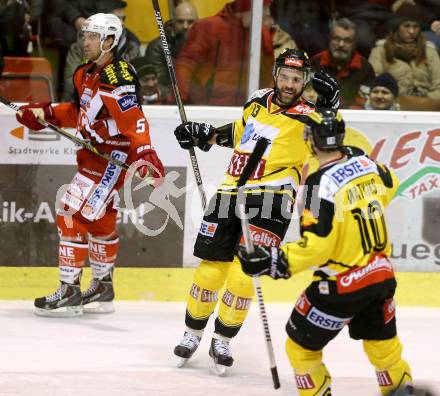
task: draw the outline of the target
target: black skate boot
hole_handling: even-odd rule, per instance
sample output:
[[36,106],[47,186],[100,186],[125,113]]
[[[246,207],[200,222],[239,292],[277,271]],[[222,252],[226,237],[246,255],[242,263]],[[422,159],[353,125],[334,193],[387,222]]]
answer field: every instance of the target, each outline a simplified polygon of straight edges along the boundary
[[115,296],[112,282],[112,278],[110,274],[101,280],[96,278],[92,279],[88,289],[82,293],[82,299],[83,309],[84,313],[111,313],[115,311],[113,301]]
[[184,335],[182,339],[179,344],[174,348],[174,353],[178,358],[177,367],[182,367],[191,357],[197,349],[200,343],[201,337],[201,331],[200,336],[196,335],[189,331],[185,331]]
[[223,376],[226,374],[226,368],[232,366],[233,362],[232,354],[230,348],[229,341],[226,337],[218,338],[214,337],[211,342],[209,353],[212,359],[210,362],[209,367],[212,373],[216,375]]
[[72,317],[82,315],[82,302],[80,286],[75,284],[74,285],[61,282],[61,283],[57,290],[53,294],[43,297],[35,299],[34,303],[35,309],[35,313],[40,316],[53,317]]

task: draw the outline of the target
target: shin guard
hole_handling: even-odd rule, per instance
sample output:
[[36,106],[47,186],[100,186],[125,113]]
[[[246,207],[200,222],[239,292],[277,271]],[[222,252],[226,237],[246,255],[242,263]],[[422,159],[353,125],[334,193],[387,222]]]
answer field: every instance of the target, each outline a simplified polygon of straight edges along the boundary
[[300,396],[331,396],[331,376],[322,361],[322,350],[314,351],[308,350],[302,347],[292,340],[289,337],[286,342],[286,351],[291,365],[294,370],[296,386]]
[[402,350],[402,344],[397,336],[387,340],[364,340],[363,342],[364,350],[368,357],[371,363],[375,367],[378,382],[381,392],[385,395],[396,389],[403,388],[412,386],[411,370],[407,362],[401,358]]
[[79,243],[60,240],[59,245],[59,258],[60,280],[65,283],[72,284],[79,284],[83,266],[87,255],[88,247],[86,243]]
[[234,256],[234,260],[230,267],[226,283],[226,289],[222,297],[220,304],[218,317],[215,323],[215,332],[225,337],[232,338],[237,334],[246,318],[249,311],[254,293],[252,278],[245,274],[242,270],[238,258]]
[[88,252],[90,264],[92,271],[94,280],[95,279],[101,280],[107,277],[111,280],[114,266],[119,248],[119,240],[118,238],[111,240],[102,240],[92,237],[89,238]]
[[204,329],[210,316],[214,310],[218,299],[218,292],[223,285],[229,269],[230,262],[221,262],[202,260],[195,272],[187,303],[187,308],[185,322],[190,329],[200,330]]

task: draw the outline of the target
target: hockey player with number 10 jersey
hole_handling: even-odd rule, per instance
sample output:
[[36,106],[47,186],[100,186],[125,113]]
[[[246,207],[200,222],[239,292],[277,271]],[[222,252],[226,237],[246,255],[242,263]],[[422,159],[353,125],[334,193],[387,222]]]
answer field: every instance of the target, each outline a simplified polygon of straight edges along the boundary
[[342,145],[345,132],[345,126],[341,116],[331,109],[319,109],[310,115],[306,131],[306,137],[319,162],[319,168],[307,176],[298,203],[302,209],[301,224],[301,240],[276,247],[255,246],[255,253],[247,253],[245,248],[240,247],[238,254],[244,271],[250,275],[268,275],[275,279],[287,278],[307,268],[314,269],[312,282],[299,297],[286,326],[287,334],[286,351],[295,375],[296,385],[300,396],[331,395],[331,375],[322,361],[323,349],[347,325],[351,338],[363,341],[364,351],[375,368],[380,389],[384,395],[401,388],[402,395],[412,395],[412,381],[410,367],[402,357],[402,345],[397,335],[394,297],[396,281],[392,265],[390,261],[391,245],[386,226],[385,209],[392,199],[400,183],[393,171],[363,155],[354,154]]

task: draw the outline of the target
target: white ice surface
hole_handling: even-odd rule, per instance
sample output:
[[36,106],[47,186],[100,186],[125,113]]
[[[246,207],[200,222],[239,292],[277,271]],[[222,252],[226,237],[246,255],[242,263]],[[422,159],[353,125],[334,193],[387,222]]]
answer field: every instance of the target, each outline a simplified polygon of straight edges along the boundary
[[[173,349],[183,333],[185,305],[180,303],[134,302],[116,302],[116,313],[108,315],[86,315],[74,319],[44,318],[34,316],[31,301],[0,301],[0,396],[120,396],[199,396],[232,396],[296,395],[291,370],[284,351],[285,332],[284,325],[292,308],[292,304],[266,304],[282,388],[273,390],[262,329],[257,309],[253,307],[246,323],[232,344],[234,365],[223,378],[212,376],[208,370],[208,349],[214,323],[210,321],[199,349],[185,368],[175,368]],[[412,367],[414,377],[418,384],[427,385],[440,396],[440,309],[400,307],[398,311],[399,334],[404,346],[404,356]],[[378,395],[374,372],[363,353],[361,342],[352,341],[344,330],[328,347],[324,355],[325,362],[333,377],[333,396],[360,395]]]

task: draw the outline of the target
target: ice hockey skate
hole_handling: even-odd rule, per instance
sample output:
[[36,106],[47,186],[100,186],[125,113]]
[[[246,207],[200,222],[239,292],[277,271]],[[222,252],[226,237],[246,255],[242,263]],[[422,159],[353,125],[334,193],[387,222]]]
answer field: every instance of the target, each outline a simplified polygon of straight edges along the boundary
[[182,339],[178,345],[174,348],[174,353],[178,359],[177,362],[177,367],[183,367],[185,364],[192,356],[197,349],[200,343],[201,336],[196,335],[186,330]]
[[211,346],[209,352],[209,354],[212,358],[209,363],[209,368],[212,373],[219,376],[225,376],[227,368],[233,365],[233,360],[229,342],[226,338],[213,338],[211,342]]
[[113,302],[114,298],[114,292],[111,275],[107,275],[103,280],[93,278],[88,289],[82,292],[82,299],[83,309],[84,313],[111,313],[115,311]]
[[57,290],[52,294],[44,297],[36,298],[34,303],[35,307],[35,313],[40,316],[51,317],[73,317],[81,315],[83,313],[81,292],[79,285],[74,285],[61,282],[61,283]]

